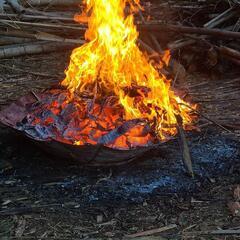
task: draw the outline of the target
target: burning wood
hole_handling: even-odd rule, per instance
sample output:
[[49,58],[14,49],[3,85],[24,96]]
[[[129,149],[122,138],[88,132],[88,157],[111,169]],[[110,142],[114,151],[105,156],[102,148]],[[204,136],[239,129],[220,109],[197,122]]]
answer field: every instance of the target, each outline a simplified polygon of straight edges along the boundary
[[[152,63],[147,55],[141,52],[137,44],[138,36],[137,28],[134,24],[133,14],[141,8],[138,1],[113,1],[93,0],[86,3],[86,11],[74,18],[77,22],[88,20],[88,28],[85,34],[86,42],[80,47],[73,50],[70,63],[66,73],[66,78],[61,83],[65,89],[51,90],[37,96],[37,101],[25,109],[26,115],[21,121],[17,123],[16,128],[23,131],[29,136],[35,139],[47,141],[51,139],[72,145],[102,145],[112,148],[125,150],[140,147],[150,146],[161,141],[165,141],[177,134],[178,123],[175,115],[181,116],[183,128],[192,129],[194,117],[192,110],[195,106],[182,100],[171,87],[171,82],[160,70],[169,64],[170,56],[169,51],[156,55],[162,60],[158,63]],[[128,3],[129,11],[127,17],[124,11]],[[156,43],[156,37],[152,36]]]

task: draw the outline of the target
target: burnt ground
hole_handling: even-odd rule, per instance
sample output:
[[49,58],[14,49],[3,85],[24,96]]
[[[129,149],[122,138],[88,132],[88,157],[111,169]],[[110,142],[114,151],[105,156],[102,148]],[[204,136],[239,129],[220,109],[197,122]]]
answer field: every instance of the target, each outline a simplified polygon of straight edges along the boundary
[[[233,216],[233,212],[229,209],[228,204],[234,200],[233,191],[239,183],[239,167],[240,163],[239,146],[239,132],[237,128],[239,121],[239,98],[235,96],[239,89],[239,74],[238,69],[228,67],[224,74],[214,73],[195,74],[188,77],[187,82],[189,90],[193,97],[201,106],[201,111],[222,124],[227,123],[235,126],[230,134],[201,118],[199,124],[201,131],[187,134],[194,163],[195,178],[191,179],[185,172],[181,160],[181,155],[177,140],[167,143],[164,149],[157,150],[145,156],[135,163],[117,168],[99,168],[95,169],[80,166],[75,163],[54,158],[44,153],[25,139],[18,136],[12,131],[2,126],[0,128],[0,167],[1,171],[0,180],[0,235],[2,239],[80,239],[126,239],[129,234],[141,232],[175,224],[171,230],[156,234],[144,239],[239,239],[239,235],[232,233],[228,235],[221,231],[216,234],[215,230],[235,230],[239,228],[239,216]],[[3,107],[31,90],[39,91],[57,82],[64,77],[63,72],[66,66],[69,53],[59,53],[46,55],[29,56],[21,58],[2,60],[0,64],[1,74],[0,102]]]

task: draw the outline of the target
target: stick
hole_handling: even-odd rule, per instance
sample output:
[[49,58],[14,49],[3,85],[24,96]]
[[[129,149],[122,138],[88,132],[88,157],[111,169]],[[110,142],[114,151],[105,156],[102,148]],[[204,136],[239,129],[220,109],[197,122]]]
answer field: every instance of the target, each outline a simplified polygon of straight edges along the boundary
[[233,132],[223,126],[219,124],[215,121],[209,118],[203,114],[198,111],[194,109],[190,106],[186,104],[182,103],[179,104],[182,105],[183,105],[187,107],[200,116],[204,118],[210,122],[214,124],[224,130],[230,133],[231,133]]
[[154,229],[141,232],[136,233],[134,234],[126,235],[126,237],[133,238],[146,236],[151,235],[158,233],[159,233],[170,230],[178,227],[177,226],[176,224],[172,224],[170,225]]
[[180,139],[182,143],[182,153],[184,166],[188,173],[192,178],[194,178],[194,174],[192,164],[191,156],[188,144],[187,139],[184,132],[183,125],[183,121],[181,116],[179,115],[175,115],[177,122],[178,127],[178,131],[180,138]]

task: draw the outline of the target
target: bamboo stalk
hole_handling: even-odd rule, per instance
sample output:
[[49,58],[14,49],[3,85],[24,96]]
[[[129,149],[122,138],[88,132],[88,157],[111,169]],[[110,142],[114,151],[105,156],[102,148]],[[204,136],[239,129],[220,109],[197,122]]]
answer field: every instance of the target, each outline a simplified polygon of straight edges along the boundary
[[188,33],[192,34],[207,35],[216,37],[221,38],[227,38],[240,39],[240,32],[235,32],[227,31],[216,29],[209,29],[197,27],[190,27],[179,25],[166,24],[162,24],[158,23],[159,24],[139,24],[138,26],[139,30],[150,32],[149,31],[157,32],[161,32],[165,31],[168,32],[170,31],[180,33]]
[[0,29],[0,35],[7,36],[18,37],[32,39],[49,41],[56,42],[68,43],[77,44],[84,44],[85,42],[84,40],[78,39],[69,39],[61,37],[56,35],[43,32],[33,33],[26,32],[22,31],[1,31]]
[[81,4],[81,0],[21,0],[21,3],[25,6],[29,5],[32,6],[39,6],[37,7],[42,6],[48,5],[55,6],[66,6],[75,5],[79,5]]
[[0,59],[3,58],[8,58],[25,55],[30,54],[37,54],[42,53],[51,52],[59,50],[67,50],[72,48],[73,46],[72,44],[68,44],[64,43],[65,44],[60,43],[44,42],[34,42],[36,43],[19,44],[13,45],[6,47],[0,47]]
[[204,25],[205,28],[209,28],[210,29],[215,27],[227,20],[229,19],[238,13],[238,9],[234,8],[236,7],[232,7],[230,8],[222,13],[223,14],[218,15],[218,16],[207,23],[205,24]]
[[29,42],[32,40],[25,38],[13,37],[5,36],[7,37],[3,36],[0,36],[0,45],[7,45],[16,44]]
[[[50,20],[65,21],[72,22],[74,21],[73,16],[72,14],[72,17],[65,17],[60,14],[52,12],[47,12],[48,15],[35,15],[21,14],[21,16],[18,15],[20,14],[6,13],[0,13],[0,18],[4,20],[15,19],[17,20],[20,16],[21,20]],[[65,15],[67,15],[66,13]]]
[[21,25],[25,26],[38,27],[49,28],[65,30],[65,29],[81,31],[81,30],[85,31],[86,29],[86,27],[84,26],[77,26],[79,25],[73,26],[67,25],[61,24],[63,25],[58,24],[54,24],[40,23],[27,22],[12,20],[2,20],[1,18],[0,23],[1,23],[9,25],[12,24],[13,26],[16,25],[16,26]]
[[[169,24],[155,23],[150,23],[146,24],[137,24],[139,30],[141,31],[154,32],[158,33],[159,32],[169,32],[186,33],[193,34],[206,35],[213,36],[219,38],[227,38],[240,39],[240,32],[235,32],[216,29],[211,29],[196,27],[190,27],[186,26]],[[35,27],[53,28],[54,29],[83,31],[87,30],[85,25],[71,25],[61,24],[63,25],[58,24],[36,23],[27,22],[11,20],[0,20],[1,23],[8,25],[12,24],[19,25]]]

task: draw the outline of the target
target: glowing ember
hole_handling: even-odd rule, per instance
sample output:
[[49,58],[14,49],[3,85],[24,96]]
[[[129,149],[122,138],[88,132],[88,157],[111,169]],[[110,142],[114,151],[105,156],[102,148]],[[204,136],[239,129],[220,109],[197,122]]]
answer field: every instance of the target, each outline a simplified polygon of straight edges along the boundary
[[[85,35],[86,38],[89,42],[74,50],[71,56],[70,64],[66,73],[66,77],[62,84],[67,87],[72,92],[77,92],[81,94],[93,94],[95,102],[106,96],[116,96],[117,100],[116,104],[122,105],[124,109],[124,119],[126,120],[138,118],[147,119],[155,129],[156,133],[161,140],[165,139],[167,135],[174,135],[176,132],[176,120],[175,115],[182,115],[184,126],[191,124],[192,120],[190,114],[190,109],[179,103],[184,103],[170,88],[170,81],[168,80],[156,70],[147,57],[139,49],[136,43],[138,37],[138,33],[133,22],[133,14],[139,7],[139,0],[86,0],[86,12],[80,16],[76,16],[76,20],[81,21],[87,18],[89,27]],[[127,3],[130,10],[130,15],[125,16],[124,11]],[[166,55],[165,59],[170,59]]]
[[[138,33],[133,22],[133,15],[140,7],[139,0],[85,0],[86,10],[81,16],[76,16],[75,21],[88,21],[88,29],[85,35],[87,43],[72,52],[70,64],[66,72],[66,77],[61,84],[69,90],[56,93],[53,98],[33,109],[31,116],[27,121],[30,126],[45,126],[53,135],[46,134],[46,136],[76,145],[91,144],[103,144],[110,147],[125,149],[138,146],[146,146],[150,143],[166,140],[175,135],[177,131],[176,115],[181,115],[183,122],[184,129],[192,125],[191,107],[175,94],[170,85],[171,83],[159,70],[162,64],[154,66],[146,55],[140,51],[137,45]],[[170,56],[168,50],[161,61],[168,65]],[[52,117],[43,118],[46,108]],[[64,96],[64,101],[59,101],[59,96]],[[128,14],[124,13],[127,8]],[[65,127],[56,127],[61,125]]]

